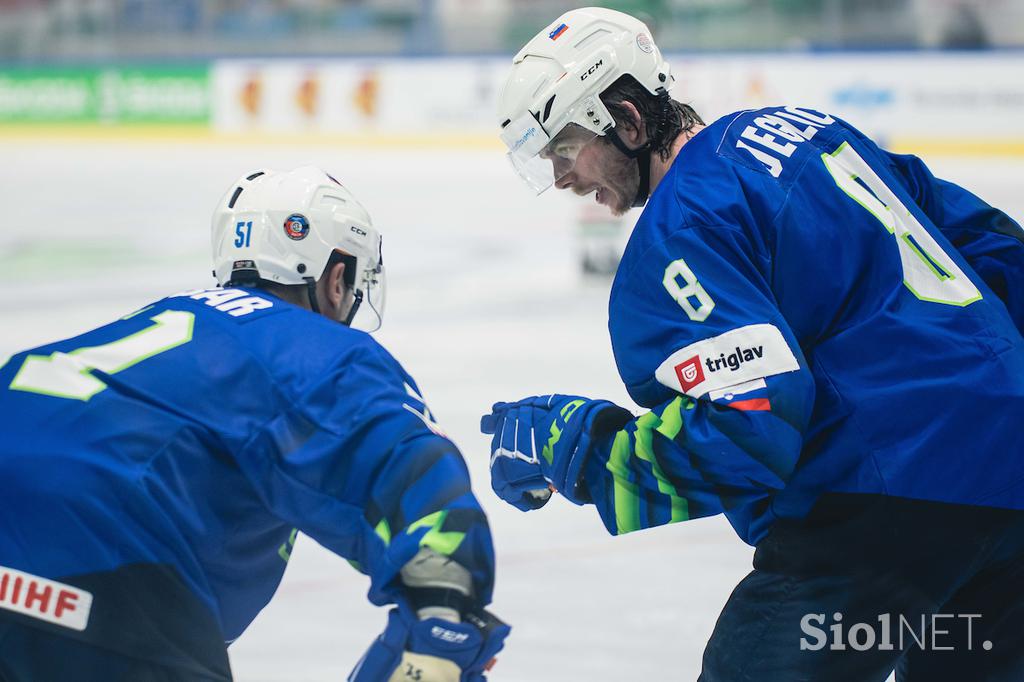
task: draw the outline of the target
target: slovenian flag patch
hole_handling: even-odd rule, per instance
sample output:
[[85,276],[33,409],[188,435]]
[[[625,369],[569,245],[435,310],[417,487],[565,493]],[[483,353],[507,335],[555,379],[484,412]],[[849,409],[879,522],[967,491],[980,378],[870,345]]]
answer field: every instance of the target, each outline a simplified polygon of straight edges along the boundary
[[551,40],[555,40],[559,38],[568,28],[566,24],[562,23],[554,29],[549,33],[549,37]]
[[767,386],[764,379],[759,379],[747,382],[731,387],[709,392],[708,397],[713,401],[722,401],[730,408],[743,411],[771,411],[771,405],[767,392]]

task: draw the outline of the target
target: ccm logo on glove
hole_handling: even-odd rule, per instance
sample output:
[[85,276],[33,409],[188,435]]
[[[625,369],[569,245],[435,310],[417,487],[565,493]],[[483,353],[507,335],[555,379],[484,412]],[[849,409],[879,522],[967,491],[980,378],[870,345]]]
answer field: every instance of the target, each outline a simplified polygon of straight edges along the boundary
[[463,633],[455,632],[439,626],[435,626],[431,628],[431,635],[436,638],[449,643],[460,644],[468,640],[469,634]]

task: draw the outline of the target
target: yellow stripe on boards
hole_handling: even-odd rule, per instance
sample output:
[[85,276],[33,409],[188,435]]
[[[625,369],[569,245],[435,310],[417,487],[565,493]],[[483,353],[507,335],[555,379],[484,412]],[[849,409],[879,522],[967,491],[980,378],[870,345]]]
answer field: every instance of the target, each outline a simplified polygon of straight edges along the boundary
[[0,141],[17,143],[21,142],[33,144],[48,141],[73,141],[135,144],[149,142],[157,143],[168,142],[187,144],[238,146],[257,144],[282,145],[325,145],[362,148],[475,149],[500,151],[504,148],[496,134],[474,134],[447,132],[431,133],[333,132],[306,132],[298,133],[257,131],[237,132],[215,131],[201,125],[168,125],[146,124],[111,126],[96,124],[9,124],[0,124]]
[[904,154],[914,154],[918,156],[950,156],[1024,158],[1024,139],[980,139],[930,138],[902,137],[897,136],[887,140],[883,147],[892,152]]
[[[94,141],[135,143],[149,141],[233,145],[269,144],[292,145],[326,145],[375,148],[430,148],[503,150],[497,131],[464,132],[444,131],[425,133],[405,133],[374,131],[326,131],[278,132],[254,130],[248,131],[214,131],[206,123],[183,124],[142,123],[128,124],[6,122],[0,124],[0,140],[6,142],[54,140]],[[883,146],[893,152],[922,155],[1024,158],[1024,138],[984,138],[974,139],[935,137],[894,136],[886,140]]]

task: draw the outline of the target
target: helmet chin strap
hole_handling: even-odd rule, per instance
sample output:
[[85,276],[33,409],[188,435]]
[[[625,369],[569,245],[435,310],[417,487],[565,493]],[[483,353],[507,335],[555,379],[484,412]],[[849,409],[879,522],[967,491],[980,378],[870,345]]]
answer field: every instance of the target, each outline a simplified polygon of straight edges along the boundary
[[650,195],[650,176],[651,148],[650,141],[636,149],[632,149],[625,145],[613,126],[605,135],[619,151],[629,158],[637,160],[639,175],[639,183],[636,195],[633,200],[632,207],[643,207]]
[[354,297],[353,303],[346,318],[342,323],[346,326],[350,326],[363,300],[363,294],[362,290],[356,290],[353,295]]
[[[317,314],[321,313],[316,294],[316,281],[311,277],[305,277],[304,280],[306,284],[308,297],[311,311]],[[355,290],[353,297],[353,303],[345,319],[340,322],[346,326],[350,326],[363,300],[363,294],[362,290]]]
[[315,313],[319,315],[320,311],[316,293],[316,281],[311,277],[304,277],[303,280],[305,281],[307,288],[307,292],[310,305],[310,309]]

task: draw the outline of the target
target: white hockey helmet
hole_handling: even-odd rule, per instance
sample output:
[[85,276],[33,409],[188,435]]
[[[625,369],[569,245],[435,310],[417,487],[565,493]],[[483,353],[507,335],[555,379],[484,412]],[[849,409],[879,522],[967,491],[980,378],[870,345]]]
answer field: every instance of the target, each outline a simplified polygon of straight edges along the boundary
[[630,75],[654,95],[670,90],[674,80],[646,25],[634,17],[611,9],[589,7],[568,11],[535,36],[513,59],[513,66],[499,99],[499,119],[509,158],[519,175],[539,194],[571,171],[580,150],[597,136],[610,133],[616,124],[599,96],[622,75]]
[[[356,301],[346,323],[350,323],[364,301],[374,314],[361,327],[372,331],[379,327],[383,316],[386,287],[381,251],[381,236],[373,226],[366,210],[344,186],[323,170],[307,166],[288,171],[258,170],[243,176],[229,188],[217,206],[212,219],[212,240],[214,275],[220,286],[256,284],[260,279],[285,285],[306,284],[312,288],[331,260],[346,262],[345,281],[353,290]],[[311,293],[311,306],[317,309],[315,297]]]

